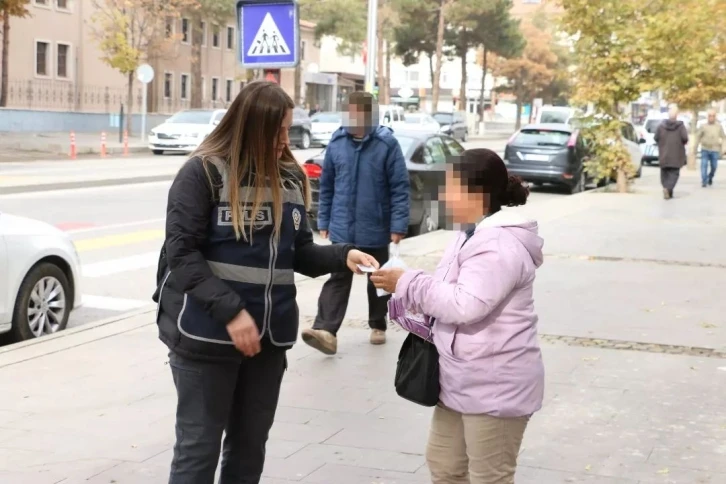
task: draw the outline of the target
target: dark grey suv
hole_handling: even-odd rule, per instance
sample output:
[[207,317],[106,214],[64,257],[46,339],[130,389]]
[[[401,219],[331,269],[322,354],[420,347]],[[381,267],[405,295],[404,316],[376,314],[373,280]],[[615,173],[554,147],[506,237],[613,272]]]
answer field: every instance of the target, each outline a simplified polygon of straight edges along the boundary
[[468,127],[466,113],[462,112],[437,112],[431,115],[437,121],[441,127],[440,132],[463,142],[467,141],[468,137]]

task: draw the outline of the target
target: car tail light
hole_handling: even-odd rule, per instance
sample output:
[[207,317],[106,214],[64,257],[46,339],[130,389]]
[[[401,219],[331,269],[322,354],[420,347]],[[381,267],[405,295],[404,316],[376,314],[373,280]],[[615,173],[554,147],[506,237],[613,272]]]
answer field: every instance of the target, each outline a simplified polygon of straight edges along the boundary
[[574,148],[576,145],[577,138],[579,133],[580,132],[577,131],[573,132],[569,139],[567,144],[568,148]]
[[304,170],[306,174],[309,178],[319,178],[322,173],[322,167],[312,162],[309,162],[302,165]]

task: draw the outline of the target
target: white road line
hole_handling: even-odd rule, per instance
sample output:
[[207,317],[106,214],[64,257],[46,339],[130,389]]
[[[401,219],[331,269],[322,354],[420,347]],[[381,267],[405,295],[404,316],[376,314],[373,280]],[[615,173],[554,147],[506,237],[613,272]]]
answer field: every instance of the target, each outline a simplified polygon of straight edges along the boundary
[[[109,185],[107,186],[94,186],[79,188],[64,188],[52,190],[29,191],[20,193],[6,194],[0,194],[0,199],[31,199],[36,200],[42,198],[52,198],[66,196],[73,196],[78,197],[81,193],[86,196],[99,192],[118,191],[123,191],[147,188],[168,189],[172,182],[173,175],[171,173],[169,181],[162,181],[143,183]],[[91,183],[95,180],[87,180]],[[150,176],[154,176],[153,172]]]
[[159,251],[155,251],[122,258],[114,259],[83,265],[82,270],[83,277],[92,278],[100,278],[125,272],[156,267],[159,260]]
[[129,311],[147,306],[150,306],[154,304],[150,298],[148,301],[136,300],[112,297],[85,295],[84,293],[82,300],[82,307],[86,308],[99,309],[113,311]]
[[92,232],[109,230],[132,227],[136,226],[152,224],[162,222],[166,220],[165,218],[157,218],[155,219],[151,219],[139,221],[122,223],[88,227],[78,229],[74,229],[66,231],[66,233],[71,234],[76,234]]

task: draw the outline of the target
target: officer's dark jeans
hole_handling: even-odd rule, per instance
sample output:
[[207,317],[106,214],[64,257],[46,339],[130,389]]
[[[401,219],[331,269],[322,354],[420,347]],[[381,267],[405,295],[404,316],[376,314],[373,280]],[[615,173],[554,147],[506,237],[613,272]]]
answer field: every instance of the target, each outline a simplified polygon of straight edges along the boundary
[[[286,366],[286,355],[284,350],[267,345],[257,356],[238,363],[214,363],[188,359],[175,354],[170,354],[170,365],[178,396],[176,419],[176,441],[169,480],[169,484],[213,484],[221,449],[222,457],[220,484],[258,484],[261,479],[265,457],[265,449],[269,431],[273,423],[283,376]],[[223,431],[225,435],[222,447]]]
[[[351,271],[341,273],[334,273],[324,284],[318,302],[318,310],[313,329],[325,330],[336,335],[342,324],[346,313],[354,275]],[[374,329],[386,330],[387,303],[391,296],[378,297],[376,290],[369,278],[367,288],[369,315],[369,326]],[[389,260],[389,250],[388,246],[381,248],[366,248],[361,250],[371,255],[379,262],[381,266]]]

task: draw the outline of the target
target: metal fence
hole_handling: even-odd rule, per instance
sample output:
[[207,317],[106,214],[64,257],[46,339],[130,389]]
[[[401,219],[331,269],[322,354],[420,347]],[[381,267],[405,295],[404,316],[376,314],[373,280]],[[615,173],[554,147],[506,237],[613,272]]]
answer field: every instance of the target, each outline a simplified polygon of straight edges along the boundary
[[[107,113],[118,113],[122,104],[128,113],[126,88],[111,88],[107,86],[94,86],[61,81],[36,79],[37,80],[10,80],[8,84],[8,100],[7,107],[11,108],[76,112]],[[181,99],[178,95],[171,97],[155,96],[150,92],[148,111],[151,113],[172,114],[178,111],[191,108],[189,98]],[[203,99],[201,108],[208,109],[221,109],[226,108],[232,103],[222,99],[215,100]],[[132,111],[138,113],[142,103],[142,88],[138,85],[134,90],[134,95]],[[231,93],[231,100],[238,94],[236,90]],[[226,91],[219,94],[226,97]]]

